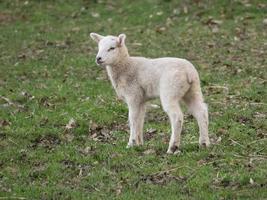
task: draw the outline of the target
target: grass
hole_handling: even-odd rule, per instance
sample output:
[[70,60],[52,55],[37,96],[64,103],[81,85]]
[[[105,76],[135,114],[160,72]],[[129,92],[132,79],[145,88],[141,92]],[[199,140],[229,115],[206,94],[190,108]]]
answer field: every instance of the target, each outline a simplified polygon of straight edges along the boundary
[[[193,1],[152,0],[140,1],[92,1],[88,0],[66,1],[32,1],[0,1],[0,129],[0,199],[202,199],[267,199],[267,148],[266,136],[267,131],[266,114],[267,109],[266,82],[266,25],[263,21],[266,16],[266,2],[262,0],[246,1],[239,0],[233,1]],[[170,132],[168,119],[161,109],[150,109],[147,115],[145,127],[145,146],[132,149],[125,149],[128,137],[127,118],[127,107],[117,100],[105,71],[96,66],[94,61],[98,46],[89,38],[89,32],[97,32],[103,34],[118,34],[122,32],[127,33],[127,44],[131,54],[152,57],[172,56],[186,58],[194,63],[200,74],[205,99],[209,106],[210,120],[210,135],[214,143],[210,149],[198,149],[198,129],[196,123],[190,116],[186,115],[182,139],[182,153],[178,156],[167,156],[166,152]],[[64,128],[72,118],[76,121],[68,129]]]

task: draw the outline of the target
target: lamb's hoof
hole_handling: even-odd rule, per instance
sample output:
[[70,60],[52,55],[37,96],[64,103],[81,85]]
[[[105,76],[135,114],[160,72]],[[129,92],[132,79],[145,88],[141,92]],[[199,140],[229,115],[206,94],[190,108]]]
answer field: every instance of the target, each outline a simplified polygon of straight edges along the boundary
[[178,147],[179,146],[172,146],[172,147],[168,149],[167,154],[171,154],[176,155],[181,153],[181,152]]
[[129,141],[126,147],[126,148],[130,148],[136,146],[137,145],[135,140],[132,140],[130,143]]
[[199,143],[199,147],[202,148],[208,148],[210,146],[210,142],[209,139],[205,139],[207,140],[200,140]]

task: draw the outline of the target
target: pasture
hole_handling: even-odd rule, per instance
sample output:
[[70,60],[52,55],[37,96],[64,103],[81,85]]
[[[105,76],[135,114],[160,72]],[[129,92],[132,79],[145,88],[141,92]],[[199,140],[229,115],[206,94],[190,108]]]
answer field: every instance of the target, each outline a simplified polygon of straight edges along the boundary
[[[169,0],[121,1],[83,0],[69,1],[8,0],[0,2],[0,199],[206,199],[267,199],[267,97],[266,93],[267,65],[266,57],[267,45],[267,5],[265,0],[227,0],[223,1],[193,0],[179,1]],[[94,64],[98,46],[89,38],[90,32],[117,35],[124,32],[127,36],[126,42],[131,56],[159,57],[168,56],[186,58],[195,65],[200,75],[202,90],[209,108],[210,122],[209,130],[212,143],[210,149],[198,149],[198,130],[196,122],[190,115],[186,114],[182,135],[182,149],[179,155],[166,155],[170,133],[169,117],[163,112],[158,100],[153,101],[147,112],[144,129],[145,146],[126,149],[129,133],[126,105],[118,100],[105,71]]]

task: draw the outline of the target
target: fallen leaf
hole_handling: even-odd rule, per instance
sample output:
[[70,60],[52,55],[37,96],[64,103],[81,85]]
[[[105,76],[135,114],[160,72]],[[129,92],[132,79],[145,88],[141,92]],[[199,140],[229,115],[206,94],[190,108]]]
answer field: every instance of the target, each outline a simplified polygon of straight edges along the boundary
[[257,118],[266,118],[266,114],[265,113],[255,112],[254,117]]
[[188,12],[188,8],[185,4],[185,6],[183,6],[183,10],[184,14],[187,14]]
[[74,135],[69,133],[65,134],[64,133],[64,138],[69,142],[73,141],[74,137]]
[[182,182],[186,181],[186,178],[182,176],[175,176],[170,173],[171,172],[163,171],[165,172],[161,172],[153,174],[147,175],[143,175],[140,180],[135,184],[138,188],[138,185],[140,181],[144,182],[148,184],[163,185],[165,185],[171,182],[172,181]]
[[30,100],[34,99],[36,97],[34,96],[29,93],[25,91],[22,91],[20,94],[20,95],[25,97]]
[[211,29],[213,33],[218,33],[219,31],[219,27],[217,26],[212,26]]
[[160,11],[155,14],[159,16],[163,15],[163,13],[164,12]]
[[197,161],[197,163],[200,167],[201,166],[207,163],[208,162],[204,159],[200,159],[202,160]]
[[166,31],[166,27],[156,27],[156,30],[155,31],[159,33],[161,33]]
[[215,145],[219,144],[222,140],[223,139],[219,136],[220,137],[212,136],[211,135],[210,140],[211,144]]
[[160,108],[160,106],[156,104],[148,104],[147,106],[148,108],[152,108],[156,109]]
[[228,94],[229,92],[229,88],[227,86],[213,85],[209,85],[211,86],[207,86],[207,88],[209,92],[217,94],[217,93],[221,93]]
[[135,43],[132,43],[132,45],[137,46],[142,46],[142,43],[137,42],[133,42]]
[[0,127],[10,126],[11,124],[12,123],[6,120],[0,120]]
[[169,27],[173,25],[174,25],[173,20],[172,19],[168,17],[166,20],[166,26]]
[[145,155],[155,154],[153,153],[157,152],[153,149],[149,149],[145,151],[142,153]]
[[76,121],[72,118],[71,118],[68,123],[65,127],[65,129],[69,130],[75,128],[76,126]]
[[156,129],[151,128],[147,130],[144,134],[144,139],[146,140],[150,140],[156,135],[157,131]]
[[0,96],[0,100],[1,98],[3,100],[7,103],[2,105],[7,106],[13,106],[17,107],[21,109],[24,109],[24,105],[21,105],[17,103],[13,103],[11,100],[6,97],[2,96]]
[[122,185],[120,181],[117,185],[116,190],[116,194],[117,196],[121,194],[122,190]]
[[221,129],[218,129],[218,133],[222,135],[225,135],[227,132],[227,130],[223,128],[219,128]]
[[172,12],[174,16],[178,16],[180,14],[180,10],[178,9],[174,9]]
[[92,17],[96,18],[100,17],[100,14],[95,12],[92,12],[91,15]]
[[71,31],[76,33],[80,32],[80,27],[75,27],[71,29]]
[[221,20],[215,20],[211,17],[209,17],[208,20],[204,21],[204,24],[211,26],[212,25],[220,25],[224,22]]
[[11,22],[15,19],[14,18],[11,13],[2,13],[1,11],[0,16],[0,23],[6,23]]
[[33,140],[31,145],[29,146],[33,148],[39,147],[43,147],[49,150],[52,150],[55,146],[60,144],[61,142],[61,141],[58,136],[50,134],[48,134],[46,135],[37,137],[37,138]]

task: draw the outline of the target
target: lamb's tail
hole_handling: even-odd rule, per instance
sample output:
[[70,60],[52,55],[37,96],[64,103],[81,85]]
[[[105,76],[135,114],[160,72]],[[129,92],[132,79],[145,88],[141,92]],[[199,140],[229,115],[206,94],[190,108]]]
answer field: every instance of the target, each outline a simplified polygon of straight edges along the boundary
[[193,81],[191,75],[187,73],[187,80],[189,84],[192,84]]
[[189,90],[188,91],[185,96],[185,97],[189,102],[190,100],[190,99],[194,98],[198,98],[199,100],[203,100],[203,97],[200,84],[200,80],[198,74],[199,73],[187,73],[187,80],[190,86]]

